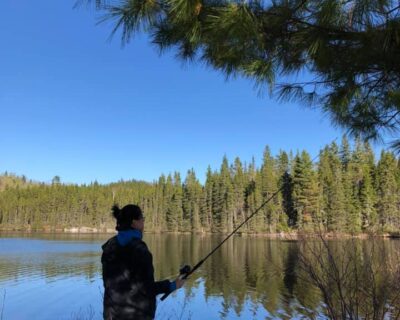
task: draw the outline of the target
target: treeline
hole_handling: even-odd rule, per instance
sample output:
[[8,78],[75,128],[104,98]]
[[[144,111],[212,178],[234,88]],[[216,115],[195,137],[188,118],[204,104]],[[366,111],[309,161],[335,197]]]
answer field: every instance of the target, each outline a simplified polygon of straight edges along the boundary
[[28,180],[24,175],[20,177],[15,175],[16,174],[11,174],[7,172],[6,172],[2,175],[0,175],[0,191],[2,191],[6,189],[7,188],[14,188],[16,187],[23,188],[29,185],[36,184],[32,180]]
[[156,182],[130,181],[101,185],[95,182],[89,185],[66,185],[61,183],[59,177],[54,178],[52,184],[38,184],[21,187],[8,187],[0,193],[0,229],[47,229],[54,230],[73,227],[91,227],[101,231],[112,228],[115,224],[110,215],[110,208],[113,203],[124,205],[128,203],[137,203],[144,209],[146,220],[146,230],[153,231],[230,232],[277,190],[281,190],[275,198],[262,208],[257,215],[242,227],[241,231],[267,233],[295,230],[311,231],[316,229],[331,232],[398,232],[400,228],[400,160],[392,152],[382,151],[379,160],[375,160],[370,144],[356,140],[353,148],[344,137],[340,145],[333,143],[322,149],[318,160],[314,164],[306,150],[295,154],[282,151],[275,157],[266,146],[260,168],[256,166],[254,159],[246,165],[237,157],[232,164],[224,157],[220,168],[217,172],[208,168],[204,185],[200,183],[194,170],[189,170],[184,180],[177,172],[168,176],[162,175]]

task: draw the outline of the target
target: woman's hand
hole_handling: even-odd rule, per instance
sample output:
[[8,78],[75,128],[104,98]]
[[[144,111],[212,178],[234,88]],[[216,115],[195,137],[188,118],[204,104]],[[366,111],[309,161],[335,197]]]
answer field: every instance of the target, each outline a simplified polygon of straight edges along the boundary
[[182,287],[184,285],[185,281],[186,280],[184,280],[179,277],[175,280],[176,288],[177,289],[178,289]]

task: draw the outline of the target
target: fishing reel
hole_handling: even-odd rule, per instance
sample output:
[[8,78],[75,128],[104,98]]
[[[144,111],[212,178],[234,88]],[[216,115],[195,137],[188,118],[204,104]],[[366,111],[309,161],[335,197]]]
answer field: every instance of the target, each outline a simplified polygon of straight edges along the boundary
[[191,271],[192,270],[190,265],[184,265],[184,266],[180,268],[179,272],[181,280],[182,279],[186,279],[189,274]]
[[[179,277],[180,279],[185,280],[190,274],[192,270],[191,266],[189,265],[185,265],[181,267],[179,271],[180,276]],[[167,298],[170,293],[165,293],[161,298],[162,301]]]

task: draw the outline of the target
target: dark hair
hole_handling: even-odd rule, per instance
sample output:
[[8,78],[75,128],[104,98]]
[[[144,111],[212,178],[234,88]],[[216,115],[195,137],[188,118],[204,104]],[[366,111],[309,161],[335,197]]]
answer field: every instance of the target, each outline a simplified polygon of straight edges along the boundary
[[143,216],[142,210],[139,206],[131,204],[124,206],[121,210],[117,204],[115,204],[112,208],[112,213],[115,218],[117,221],[116,230],[120,231],[123,230],[127,230],[131,228],[131,223],[132,225],[133,220],[140,220]]

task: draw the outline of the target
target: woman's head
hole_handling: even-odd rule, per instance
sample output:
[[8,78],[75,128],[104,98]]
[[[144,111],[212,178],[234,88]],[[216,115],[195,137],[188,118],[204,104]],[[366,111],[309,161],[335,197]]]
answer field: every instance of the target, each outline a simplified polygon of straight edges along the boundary
[[144,228],[144,219],[142,211],[138,205],[129,204],[120,209],[118,205],[114,205],[112,208],[112,213],[117,221],[116,230],[120,231],[124,230],[128,230],[132,228],[137,229],[143,232]]

